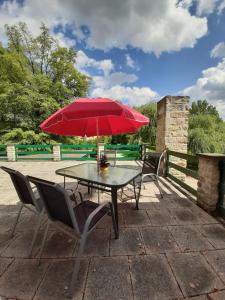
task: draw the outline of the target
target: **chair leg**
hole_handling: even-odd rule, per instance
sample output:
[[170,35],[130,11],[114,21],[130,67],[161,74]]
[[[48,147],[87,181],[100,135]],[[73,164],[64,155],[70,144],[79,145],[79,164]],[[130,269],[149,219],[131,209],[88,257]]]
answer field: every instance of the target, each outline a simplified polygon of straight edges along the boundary
[[15,230],[19,219],[23,208],[24,206],[24,205],[22,202],[18,212],[15,222],[11,231],[10,237],[12,238],[14,235]]
[[76,282],[78,275],[78,274],[80,267],[81,257],[83,253],[85,244],[86,243],[87,233],[84,233],[82,236],[80,243],[80,244],[77,257],[75,263],[73,272],[70,286],[69,291],[69,295],[72,296],[73,296],[74,292],[74,286]]
[[33,249],[37,236],[38,233],[41,225],[44,213],[44,211],[43,209],[39,215],[38,222],[37,222],[35,230],[32,241],[29,252],[28,257],[29,258],[31,258],[32,253]]
[[118,236],[118,232],[116,222],[114,208],[111,202],[110,204],[109,202],[111,214],[113,226],[115,237],[117,237]]
[[40,266],[40,262],[42,254],[44,247],[46,241],[49,228],[50,222],[49,223],[48,221],[47,226],[45,230],[44,236],[42,241],[41,248],[39,256],[38,263]]
[[159,190],[161,198],[163,198],[163,194],[160,186],[158,181],[158,177],[155,177],[155,182]]

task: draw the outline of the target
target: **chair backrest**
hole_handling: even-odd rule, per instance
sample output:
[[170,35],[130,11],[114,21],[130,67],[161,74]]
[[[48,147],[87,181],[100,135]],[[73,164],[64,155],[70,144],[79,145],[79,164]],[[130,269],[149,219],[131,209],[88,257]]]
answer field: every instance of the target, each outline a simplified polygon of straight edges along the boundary
[[152,153],[150,152],[145,154],[143,164],[143,168],[142,173],[145,174],[152,173],[157,175],[157,176],[159,175],[160,167],[160,166],[165,154],[165,151],[161,152],[163,153]]
[[36,202],[33,191],[32,190],[29,181],[28,182],[27,176],[25,176],[21,173],[18,171],[8,168],[4,166],[1,166],[0,168],[9,174],[13,183],[14,186],[21,202],[25,204],[31,204],[38,208],[36,204]]
[[59,221],[74,229],[78,235],[80,234],[78,225],[73,210],[67,191],[58,184],[38,178],[34,177],[28,176],[28,180],[36,185],[38,191],[46,211],[51,221]]

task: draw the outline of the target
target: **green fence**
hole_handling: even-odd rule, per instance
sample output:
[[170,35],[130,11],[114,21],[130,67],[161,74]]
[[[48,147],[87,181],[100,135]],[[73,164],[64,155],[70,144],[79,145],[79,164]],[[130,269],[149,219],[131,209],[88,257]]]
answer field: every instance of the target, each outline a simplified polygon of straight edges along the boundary
[[125,145],[123,144],[115,144],[117,145],[109,144],[105,144],[104,147],[105,152],[107,153],[107,149],[109,151],[115,151],[116,153],[116,160],[121,161],[128,161],[137,160],[141,158],[141,146],[137,144],[129,144]]
[[225,184],[225,161],[223,160],[222,159],[219,163],[219,167],[220,177],[218,187],[218,191],[219,197],[217,207],[217,211],[218,209],[219,214],[225,218]]
[[18,145],[20,144],[16,145],[15,144],[16,160],[53,160],[53,147],[54,146],[45,144],[46,145],[41,144],[31,145]]
[[0,161],[6,161],[7,160],[7,156],[6,145],[0,145]]
[[[197,190],[188,184],[171,174],[171,169],[174,169],[186,175],[192,177],[190,178],[198,179],[198,173],[196,170],[196,166],[198,166],[198,157],[196,156],[191,155],[183,153],[172,151],[168,151],[167,164],[167,177],[171,179],[177,183],[179,185],[191,193],[195,195],[197,195]],[[176,164],[176,158],[183,159],[187,161],[187,166],[189,165],[188,162],[191,162],[191,165],[195,166],[192,169],[187,167],[186,168]],[[172,159],[170,158],[173,157]]]
[[78,145],[70,144],[61,144],[60,146],[61,160],[73,160],[80,161],[95,160],[96,158],[97,153],[96,144],[82,144]]

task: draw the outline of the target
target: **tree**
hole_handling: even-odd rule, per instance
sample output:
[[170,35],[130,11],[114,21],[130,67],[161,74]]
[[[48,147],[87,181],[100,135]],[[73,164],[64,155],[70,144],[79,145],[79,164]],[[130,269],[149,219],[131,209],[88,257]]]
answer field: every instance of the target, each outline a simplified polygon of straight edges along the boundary
[[156,132],[157,112],[157,107],[156,103],[148,103],[141,106],[137,107],[134,108],[141,113],[146,116],[150,119],[150,121],[149,125],[143,127],[133,136],[131,136],[131,141],[133,140],[137,142],[145,143],[149,143],[151,147],[152,146],[155,146],[156,140]]
[[193,102],[190,111],[189,123],[188,146],[188,151],[193,154],[200,153],[200,152],[205,153],[211,153],[215,152],[220,153],[225,153],[225,124],[219,116],[218,112],[214,106],[208,104],[207,101],[198,101],[197,103]]
[[72,98],[86,96],[89,84],[89,78],[85,75],[81,73],[75,68],[76,58],[76,50],[60,47],[55,39],[51,36],[47,27],[43,23],[40,28],[40,34],[36,37],[32,36],[24,22],[17,25],[9,26],[5,26],[8,39],[8,45],[5,49],[0,43],[0,127],[1,133],[5,133],[14,128],[21,128],[24,130],[32,130],[36,133],[39,133],[39,124],[56,110],[64,106],[70,102]]
[[213,115],[219,118],[219,114],[215,106],[211,105],[205,100],[199,100],[196,102],[192,102],[192,103],[191,107],[189,111],[191,115],[198,115],[202,114]]

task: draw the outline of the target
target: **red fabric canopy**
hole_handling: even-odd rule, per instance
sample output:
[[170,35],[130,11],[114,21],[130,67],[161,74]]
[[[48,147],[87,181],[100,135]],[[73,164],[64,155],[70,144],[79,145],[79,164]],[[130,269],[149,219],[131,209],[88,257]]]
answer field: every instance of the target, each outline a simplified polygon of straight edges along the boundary
[[142,126],[149,124],[149,119],[140,113],[127,106],[106,98],[98,98],[94,99],[88,98],[81,98],[76,100],[67,106],[61,109],[56,112],[43,122],[40,126],[43,131],[54,134],[68,136],[99,136],[114,135],[126,133],[132,133]]

